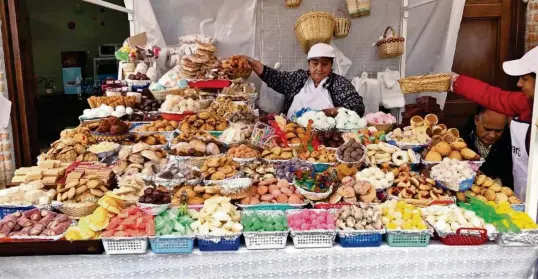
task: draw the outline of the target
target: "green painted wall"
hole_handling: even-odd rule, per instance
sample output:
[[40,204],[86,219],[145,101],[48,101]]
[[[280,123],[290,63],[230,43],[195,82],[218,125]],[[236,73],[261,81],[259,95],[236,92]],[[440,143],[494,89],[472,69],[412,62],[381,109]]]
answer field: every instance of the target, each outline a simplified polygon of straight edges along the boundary
[[[97,47],[102,44],[113,43],[122,43],[129,35],[129,25],[126,14],[105,8],[101,12],[101,7],[78,0],[25,0],[29,16],[29,25],[32,44],[34,71],[36,77],[47,76],[55,81],[55,91],[63,91],[63,87],[61,63],[61,51],[88,51],[88,67],[87,74],[93,77],[93,58],[98,56]],[[72,20],[77,24],[74,30],[69,29],[67,24]],[[106,0],[109,2],[124,6],[123,0]],[[75,13],[77,3],[84,11],[79,14]],[[44,93],[43,85],[39,85],[39,92]],[[106,25],[101,26],[102,20]]]

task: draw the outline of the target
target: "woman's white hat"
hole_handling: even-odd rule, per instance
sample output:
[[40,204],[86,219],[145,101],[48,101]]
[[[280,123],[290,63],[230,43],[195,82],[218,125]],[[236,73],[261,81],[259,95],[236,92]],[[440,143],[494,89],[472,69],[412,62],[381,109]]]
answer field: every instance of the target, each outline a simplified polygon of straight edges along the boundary
[[331,45],[323,43],[319,43],[314,45],[310,48],[310,49],[308,53],[308,57],[307,59],[317,58],[322,57],[335,58],[335,51],[333,47]]
[[519,59],[515,60],[507,61],[503,63],[503,68],[505,73],[512,76],[520,76],[528,74],[534,72],[535,74],[538,70],[538,47],[534,47],[534,48],[527,52],[524,56]]

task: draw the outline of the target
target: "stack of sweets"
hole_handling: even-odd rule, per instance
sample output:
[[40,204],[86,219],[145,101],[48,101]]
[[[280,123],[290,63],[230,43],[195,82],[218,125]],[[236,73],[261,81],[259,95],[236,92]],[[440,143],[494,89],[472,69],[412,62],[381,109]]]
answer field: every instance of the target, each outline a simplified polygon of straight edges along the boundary
[[15,175],[11,181],[13,184],[20,183],[26,183],[34,181],[40,181],[46,185],[55,185],[59,179],[63,177],[67,168],[71,163],[67,163],[56,160],[45,160],[39,162],[38,166],[30,167],[24,167],[20,168],[15,171]]

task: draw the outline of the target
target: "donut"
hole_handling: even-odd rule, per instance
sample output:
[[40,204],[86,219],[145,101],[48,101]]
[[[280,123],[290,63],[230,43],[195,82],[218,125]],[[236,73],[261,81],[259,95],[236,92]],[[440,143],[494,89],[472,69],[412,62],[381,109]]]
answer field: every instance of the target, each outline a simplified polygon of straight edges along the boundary
[[412,149],[409,149],[408,148],[407,153],[409,160],[410,163],[414,163],[415,161],[415,153]]
[[399,166],[408,162],[409,162],[409,158],[407,152],[403,151],[397,151],[392,154],[392,160],[396,166]]
[[394,146],[387,143],[381,142],[378,145],[379,149],[380,149],[384,152],[388,153],[392,153],[398,150],[397,149],[395,146]]

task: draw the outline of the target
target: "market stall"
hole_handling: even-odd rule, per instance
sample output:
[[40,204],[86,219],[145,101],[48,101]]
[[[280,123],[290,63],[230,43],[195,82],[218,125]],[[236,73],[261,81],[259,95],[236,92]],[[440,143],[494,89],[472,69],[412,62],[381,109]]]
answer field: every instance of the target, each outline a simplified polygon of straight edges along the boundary
[[[8,189],[0,191],[0,256],[0,277],[12,278],[117,277],[218,277],[337,278],[360,277],[525,277],[531,275],[538,255],[538,226],[534,218],[534,190],[528,190],[526,200],[494,178],[479,171],[485,160],[464,141],[458,129],[444,125],[441,105],[431,96],[448,91],[453,77],[445,73],[402,77],[406,38],[384,25],[384,37],[376,38],[366,60],[383,63],[354,65],[369,73],[376,73],[380,85],[373,93],[394,93],[405,105],[404,94],[414,99],[403,114],[356,111],[346,107],[323,109],[302,107],[287,115],[260,116],[257,107],[259,86],[249,81],[256,67],[252,58],[226,53],[229,41],[202,34],[181,35],[176,49],[154,44],[156,33],[134,33],[115,54],[120,61],[119,80],[106,80],[102,85],[103,96],[88,97],[90,108],[81,113],[79,127],[64,130],[46,152],[39,156],[37,166],[16,169]],[[299,11],[293,38],[282,39],[281,46],[305,53],[322,38],[308,33],[308,25],[317,25],[331,38],[349,36],[349,20],[323,12]],[[406,17],[406,1],[392,10],[360,0],[364,6],[347,5],[344,15],[360,18],[383,10]],[[262,47],[261,57],[270,62],[274,53]],[[285,63],[285,69],[304,63],[302,59]],[[302,1],[285,1],[289,10]],[[278,13],[268,6],[262,13]],[[19,255],[42,255],[24,258]],[[248,43],[243,47],[254,50]]]
[[249,251],[244,249],[231,253],[224,252],[211,254],[196,252],[189,255],[131,255],[108,257],[98,255],[92,256],[34,256],[31,261],[21,261],[16,258],[9,258],[2,261],[3,266],[2,271],[4,276],[12,278],[41,278],[45,277],[66,278],[76,273],[78,277],[89,278],[166,278],[174,277],[189,278],[354,278],[399,278],[404,277],[423,278],[427,277],[444,278],[484,277],[489,278],[526,278],[537,254],[536,248],[521,249],[510,247],[501,247],[494,245],[486,245],[479,247],[449,247],[438,244],[432,244],[427,248],[397,248],[384,246],[373,248],[351,249],[342,248],[299,250],[289,247],[283,250],[265,251]]

